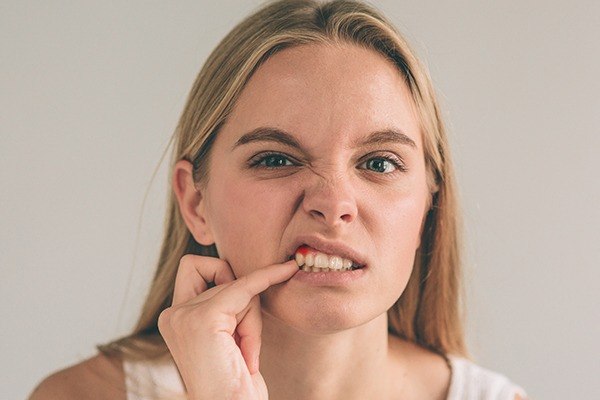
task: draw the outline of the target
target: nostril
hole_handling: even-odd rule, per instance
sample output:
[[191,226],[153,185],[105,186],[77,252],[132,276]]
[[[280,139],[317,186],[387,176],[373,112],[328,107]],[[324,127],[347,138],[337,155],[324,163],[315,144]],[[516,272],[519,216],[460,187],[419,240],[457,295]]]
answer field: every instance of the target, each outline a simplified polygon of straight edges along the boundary
[[349,213],[345,213],[340,215],[336,218],[335,214],[331,213],[331,218],[327,217],[324,213],[317,210],[311,210],[310,212],[312,216],[325,222],[333,225],[339,223],[343,222],[345,223],[349,223],[353,221],[353,215]]

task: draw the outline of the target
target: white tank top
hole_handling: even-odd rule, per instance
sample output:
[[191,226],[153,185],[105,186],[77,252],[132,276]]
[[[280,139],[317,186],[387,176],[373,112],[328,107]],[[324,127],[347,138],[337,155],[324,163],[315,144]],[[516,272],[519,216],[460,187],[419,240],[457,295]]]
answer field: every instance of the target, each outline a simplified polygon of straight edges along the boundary
[[[514,400],[515,394],[519,394],[522,398],[526,398],[526,392],[503,375],[483,368],[464,358],[451,355],[447,355],[452,372],[451,379],[447,400]],[[176,367],[171,359],[159,361],[123,361],[128,400],[184,399],[186,399],[183,383]]]

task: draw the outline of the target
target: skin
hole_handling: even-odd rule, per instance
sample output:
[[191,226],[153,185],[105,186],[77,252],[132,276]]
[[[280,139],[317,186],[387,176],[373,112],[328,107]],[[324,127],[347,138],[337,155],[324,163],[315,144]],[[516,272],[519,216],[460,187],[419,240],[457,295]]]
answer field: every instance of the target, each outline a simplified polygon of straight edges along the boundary
[[[237,398],[252,399],[269,399],[446,399],[451,373],[442,357],[387,333],[387,310],[402,293],[410,276],[428,199],[421,137],[408,89],[395,67],[375,52],[347,44],[339,46],[306,45],[279,52],[259,68],[247,84],[212,149],[208,186],[195,188],[189,161],[178,161],[173,172],[173,187],[185,222],[197,241],[206,245],[216,243],[221,259],[187,255],[181,259],[176,278],[173,304],[159,317],[159,328],[183,378],[190,399],[221,398],[235,393]],[[298,271],[293,262],[284,263],[289,245],[301,233],[342,241],[366,255],[369,266],[361,280],[347,287],[309,287],[289,279]],[[122,363],[99,355],[47,377],[32,394],[29,399],[125,399]],[[267,124],[288,131],[307,149],[305,153],[274,143],[253,143],[230,149],[243,133]],[[414,149],[391,142],[363,148],[351,148],[348,144],[372,131],[392,127],[401,129],[417,144]],[[251,169],[246,161],[266,150],[286,153],[298,163],[278,169]],[[386,175],[364,163],[365,159],[393,153],[401,157],[407,170]],[[208,290],[209,281],[217,284]]]
[[[367,278],[350,290],[315,290],[305,285],[288,284],[268,290],[262,297],[264,310],[276,319],[306,333],[320,334],[336,332],[355,327],[379,316],[392,305],[405,288],[411,272],[428,195],[421,136],[408,89],[394,66],[373,52],[355,47],[307,46],[279,54],[266,62],[249,81],[227,122],[215,142],[210,162],[210,177],[197,213],[207,221],[197,236],[206,243],[216,243],[221,257],[231,265],[236,276],[243,276],[259,267],[284,261],[287,255],[285,249],[300,234],[314,234],[326,238],[339,240],[367,255],[371,268]],[[230,150],[241,135],[260,126],[275,126],[291,133],[307,150],[306,154],[275,143],[251,143]],[[401,128],[417,145],[417,149],[395,143],[351,150],[350,144],[372,132],[389,127]],[[410,171],[384,174],[357,167],[363,156],[374,152],[378,154],[398,154]],[[282,167],[278,170],[250,169],[246,164],[255,154],[266,151],[286,152],[296,160],[308,160],[297,166]]]

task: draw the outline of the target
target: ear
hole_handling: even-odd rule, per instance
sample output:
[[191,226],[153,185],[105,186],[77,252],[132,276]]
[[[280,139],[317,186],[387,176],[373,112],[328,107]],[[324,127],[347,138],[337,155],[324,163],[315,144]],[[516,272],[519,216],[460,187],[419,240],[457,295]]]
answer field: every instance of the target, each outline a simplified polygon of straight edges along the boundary
[[206,213],[206,202],[201,193],[194,185],[192,171],[192,164],[186,160],[180,160],[175,164],[173,173],[172,182],[173,190],[178,202],[180,211],[183,219],[188,229],[199,244],[207,246],[214,244],[214,240],[212,232],[210,228]]

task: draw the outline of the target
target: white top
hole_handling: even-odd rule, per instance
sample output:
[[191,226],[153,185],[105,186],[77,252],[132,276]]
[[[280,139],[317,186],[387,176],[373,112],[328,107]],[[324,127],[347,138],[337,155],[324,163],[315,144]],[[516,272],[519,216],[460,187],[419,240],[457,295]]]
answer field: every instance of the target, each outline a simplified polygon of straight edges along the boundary
[[[452,372],[449,392],[447,400],[514,400],[517,392],[522,398],[526,398],[526,392],[503,375],[483,368],[464,358],[451,355],[447,355]],[[185,399],[185,391],[183,382],[172,359],[158,361],[123,361],[127,392],[127,400],[154,400],[162,398],[167,399]]]

